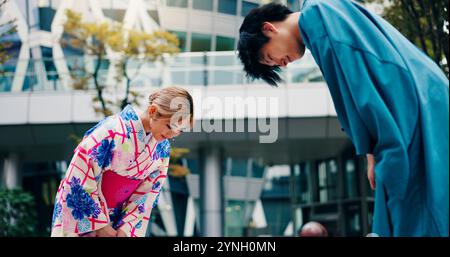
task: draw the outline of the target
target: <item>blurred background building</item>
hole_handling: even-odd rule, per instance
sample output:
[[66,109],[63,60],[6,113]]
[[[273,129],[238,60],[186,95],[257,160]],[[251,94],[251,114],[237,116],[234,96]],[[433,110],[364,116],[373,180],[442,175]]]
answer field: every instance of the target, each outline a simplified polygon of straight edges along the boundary
[[[92,66],[92,59],[67,45],[60,44],[65,9],[72,9],[91,21],[119,21],[131,28],[138,28],[147,32],[163,29],[174,33],[180,40],[181,53],[163,63],[147,63],[131,83],[134,89],[146,95],[161,86],[176,85],[201,94],[194,94],[195,107],[200,108],[202,99],[210,96],[223,100],[227,97],[275,97],[278,101],[278,140],[270,144],[258,143],[260,132],[212,132],[206,131],[186,133],[175,140],[171,146],[187,148],[191,151],[178,162],[191,170],[187,176],[169,176],[157,208],[153,212],[148,234],[152,236],[295,236],[298,229],[307,221],[317,221],[325,225],[332,236],[363,236],[370,232],[373,206],[373,195],[366,178],[365,158],[356,156],[351,143],[339,125],[330,95],[319,70],[308,52],[303,59],[289,65],[283,73],[284,83],[277,89],[258,81],[249,82],[245,77],[235,51],[238,38],[238,30],[246,14],[252,9],[270,1],[248,0],[56,0],[9,0],[0,11],[0,21],[16,19],[17,32],[4,39],[14,42],[8,50],[12,57],[3,66],[0,78],[0,182],[2,187],[20,187],[35,196],[38,218],[38,231],[48,236],[56,190],[71,158],[76,143],[70,138],[74,135],[79,137],[101,119],[92,108],[93,89],[80,91],[72,88],[70,72],[78,65]],[[247,112],[228,117],[219,111],[210,111],[207,117],[247,126],[257,118]],[[120,94],[124,84],[116,83],[111,63],[107,61],[101,67],[101,76],[113,93]],[[301,0],[280,1],[295,11],[300,10]]]

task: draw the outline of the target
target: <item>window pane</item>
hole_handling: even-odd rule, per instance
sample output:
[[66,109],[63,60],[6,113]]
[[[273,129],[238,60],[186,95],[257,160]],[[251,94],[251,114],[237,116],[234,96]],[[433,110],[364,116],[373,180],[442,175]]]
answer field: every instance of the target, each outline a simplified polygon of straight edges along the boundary
[[236,71],[235,73],[235,77],[233,82],[236,84],[244,84],[244,74],[243,76],[242,72]]
[[38,83],[38,81],[35,70],[34,69],[33,60],[29,60],[25,78],[23,84],[23,91],[33,90],[37,89],[35,87]]
[[361,236],[361,219],[360,215],[361,211],[360,206],[356,204],[350,204],[346,206],[344,206],[345,218],[346,216],[345,222],[346,232],[346,236]]
[[226,85],[233,84],[233,72],[227,71],[214,71],[214,79],[213,84],[216,85]]
[[177,7],[186,8],[187,8],[188,4],[188,0],[167,0],[167,6]]
[[252,165],[252,177],[257,178],[263,178],[264,173],[265,169],[264,165],[263,165],[253,162]]
[[211,49],[211,35],[196,33],[192,33],[192,38],[191,51],[193,52],[206,51],[210,51]]
[[299,165],[299,173],[300,174],[296,175],[297,194],[299,198],[299,202],[302,203],[309,203],[311,200],[311,194],[310,181],[311,177],[310,172],[310,167],[309,163],[303,163]]
[[212,11],[213,9],[213,1],[197,0],[193,0],[193,8],[195,9],[208,11]]
[[216,51],[229,51],[234,50],[234,46],[235,40],[234,38],[219,36],[217,36],[216,41]]
[[185,52],[186,50],[186,36],[187,38],[186,32],[174,31],[170,31],[170,33],[172,33],[176,35],[179,41],[179,45],[180,51]]
[[208,75],[204,72],[206,71],[192,71],[190,72],[189,73],[189,85],[204,85],[205,83],[205,76]]
[[242,8],[241,15],[244,17],[253,9],[258,7],[258,4],[246,1],[243,1],[242,4]]
[[319,198],[319,202],[327,202],[328,200],[328,193],[326,184],[327,178],[326,162],[320,162],[318,166],[318,180]]
[[337,162],[333,160],[329,160],[327,164],[327,182],[328,196],[328,200],[334,200],[338,198],[337,185],[337,179],[338,171]]
[[218,9],[219,12],[232,15],[236,15],[237,9],[237,5],[236,0],[219,0],[219,4]]
[[190,67],[200,67],[204,66],[208,64],[208,62],[207,58],[204,57],[207,57],[203,55],[201,56],[195,56],[187,57],[187,59],[190,65]]
[[53,59],[53,53],[51,48],[41,46],[42,55],[45,69],[47,73],[47,79],[50,80],[56,80],[58,79],[58,75]]
[[235,59],[235,56],[222,56],[218,55],[220,56],[208,56],[208,63],[217,66],[233,66],[238,60]]
[[189,169],[192,175],[193,174],[199,174],[200,172],[200,165],[198,160],[196,159],[185,159],[187,160],[187,164]]
[[288,224],[292,219],[290,201],[290,183],[289,166],[273,166],[268,168],[263,192],[262,191],[261,198],[262,204],[266,218],[267,224],[270,230],[270,234],[274,236],[284,235],[283,234]]
[[238,237],[243,236],[244,229],[246,225],[245,222],[245,207],[246,203],[243,201],[231,200],[227,201],[225,211],[225,236],[233,236]]
[[232,159],[231,172],[231,176],[235,176],[246,177],[247,175],[247,168],[248,163],[246,159]]
[[44,30],[50,32],[51,30],[51,24],[55,15],[56,12],[57,11],[50,7],[39,7],[39,23],[41,30]]
[[358,186],[357,181],[357,176],[355,168],[355,164],[353,160],[350,159],[346,161],[345,166],[345,188],[346,188],[345,192],[345,196],[350,199],[356,198],[358,196],[358,192],[357,190]]
[[172,83],[176,85],[186,85],[185,72],[175,71],[171,72],[172,76],[171,75],[172,81]]
[[105,16],[115,21],[122,22],[125,14],[125,10],[113,9],[103,9],[103,12]]
[[[158,11],[154,10],[148,10],[147,12],[150,17],[159,25],[161,25],[160,23]],[[123,18],[121,21],[122,23]]]
[[312,73],[313,71],[313,69],[302,68],[300,69],[297,67],[292,67],[292,66],[288,68],[288,70],[291,76],[291,81],[289,82],[296,83],[307,82],[308,80],[308,75]]

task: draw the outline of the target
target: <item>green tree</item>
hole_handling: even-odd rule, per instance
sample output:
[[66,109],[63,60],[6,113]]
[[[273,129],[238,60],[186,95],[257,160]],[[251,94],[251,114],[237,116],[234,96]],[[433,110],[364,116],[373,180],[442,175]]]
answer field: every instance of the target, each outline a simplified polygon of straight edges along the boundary
[[448,62],[449,60],[449,29],[448,10],[449,0],[369,0],[366,2],[375,2],[384,4],[383,17],[387,20],[411,41],[417,45],[420,49],[434,60],[448,76],[449,72]]
[[[100,108],[95,107],[97,112],[103,113],[104,116],[112,115],[114,106],[122,108],[130,102],[139,103],[135,100],[138,96],[138,94],[130,90],[131,82],[138,74],[142,65],[148,62],[162,61],[165,54],[172,55],[179,52],[178,46],[179,42],[175,35],[164,31],[156,31],[152,33],[146,33],[141,31],[124,28],[123,24],[116,22],[105,22],[99,23],[82,21],[81,14],[68,10],[66,12],[67,19],[64,25],[65,36],[62,40],[64,45],[68,45],[79,50],[88,55],[95,57],[95,66],[93,72],[89,72],[83,67],[79,67],[73,71],[71,75],[74,80],[74,89],[86,89],[88,81],[92,79],[97,91],[97,96],[93,99],[100,102]],[[102,65],[107,59],[106,51],[108,48],[120,56],[116,66],[117,72],[117,81],[121,82],[125,77],[126,81],[126,87],[123,99],[116,102],[106,100],[103,93],[106,86],[100,78],[100,70]],[[137,68],[132,75],[128,66],[131,62],[138,63]],[[130,95],[134,98],[133,101],[129,101]],[[77,75],[82,73],[82,77]]]
[[190,172],[190,171],[187,167],[183,166],[181,162],[181,158],[190,152],[190,150],[186,148],[172,148],[170,154],[170,163],[168,169],[168,174],[174,177],[178,177],[178,178],[187,176]]
[[[5,39],[8,36],[13,34],[17,32],[17,27],[15,24],[16,19],[0,24],[0,67],[5,63],[11,58],[10,53],[8,53],[8,49],[12,46],[12,42],[9,41]],[[0,1],[0,17],[3,10],[4,4],[8,1],[6,0],[2,0],[4,1]],[[0,69],[0,74],[3,70],[4,69]]]
[[0,236],[16,237],[25,236],[37,236],[37,218],[35,202],[32,195],[20,189],[0,189]]
[[66,10],[67,21],[64,24],[64,32],[65,34],[62,39],[62,44],[66,46],[69,45],[74,48],[79,50],[89,56],[93,56],[95,59],[95,64],[93,72],[88,72],[84,66],[77,67],[71,72],[71,76],[74,81],[73,87],[76,89],[86,89],[90,79],[93,79],[97,94],[97,96],[93,99],[100,102],[100,108],[95,107],[97,112],[101,113],[105,116],[111,115],[113,111],[106,105],[112,103],[106,101],[103,94],[105,86],[103,82],[100,79],[100,71],[102,63],[104,63],[106,59],[106,55],[107,41],[117,37],[121,32],[117,25],[115,26],[105,22],[100,23],[90,22],[83,22],[80,14],[70,10]]
[[[156,31],[151,34],[136,30],[126,30],[123,34],[123,39],[117,40],[118,44],[113,44],[116,42],[112,42],[115,52],[119,52],[121,57],[116,67],[118,71],[118,81],[121,81],[124,77],[126,80],[126,88],[124,97],[121,103],[121,108],[124,108],[128,103],[132,102],[135,104],[139,103],[136,101],[138,94],[130,90],[132,80],[139,74],[142,67],[145,63],[154,62],[160,62],[165,59],[162,58],[164,54],[171,55],[175,54],[179,52],[179,41],[175,35],[165,31]],[[133,73],[129,70],[130,63],[134,63],[137,67]],[[131,101],[129,99],[130,95],[135,98]]]

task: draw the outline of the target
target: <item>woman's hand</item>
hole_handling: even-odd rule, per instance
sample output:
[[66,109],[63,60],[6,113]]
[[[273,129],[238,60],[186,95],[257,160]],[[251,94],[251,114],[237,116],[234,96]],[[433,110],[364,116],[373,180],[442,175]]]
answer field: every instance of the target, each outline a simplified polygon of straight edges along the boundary
[[100,229],[95,231],[96,238],[97,237],[116,237],[117,235],[117,231],[113,229],[111,225],[108,225]]
[[371,154],[366,154],[367,160],[367,174],[370,185],[372,190],[374,190],[376,185],[375,184],[375,171],[374,173],[375,161],[374,156]]
[[127,237],[126,233],[121,230],[122,229],[117,229],[117,237]]

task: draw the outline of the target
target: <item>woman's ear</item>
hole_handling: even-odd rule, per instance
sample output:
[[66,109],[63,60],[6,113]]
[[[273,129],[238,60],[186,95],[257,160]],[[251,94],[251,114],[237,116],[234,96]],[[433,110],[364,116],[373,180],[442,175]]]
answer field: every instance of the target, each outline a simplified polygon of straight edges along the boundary
[[152,104],[153,105],[150,105],[148,109],[148,114],[149,112],[150,117],[155,118],[157,112],[157,108],[156,106]]
[[262,26],[262,31],[265,36],[270,37],[275,33],[279,32],[278,31],[277,29],[272,23],[268,22],[264,22]]

